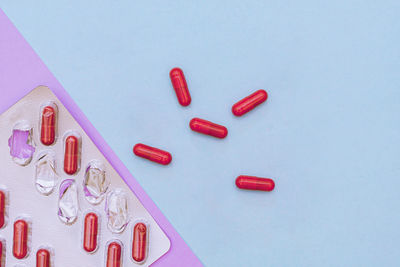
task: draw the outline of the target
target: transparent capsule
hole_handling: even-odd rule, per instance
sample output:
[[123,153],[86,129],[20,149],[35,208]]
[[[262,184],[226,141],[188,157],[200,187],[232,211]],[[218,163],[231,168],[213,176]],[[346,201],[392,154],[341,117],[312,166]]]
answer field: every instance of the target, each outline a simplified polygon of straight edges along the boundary
[[105,168],[104,164],[99,161],[91,161],[88,165],[85,172],[85,178],[84,176],[83,186],[85,197],[88,202],[92,204],[98,204],[102,201],[110,183],[106,175]]
[[55,166],[55,159],[54,152],[50,151],[44,151],[40,153],[35,165],[35,182],[36,188],[38,192],[44,195],[49,195],[53,191],[56,186],[58,177],[56,173]]
[[67,179],[62,182],[60,186],[59,192],[58,211],[58,215],[61,221],[66,224],[71,224],[75,222],[77,218],[79,208],[78,197],[78,190],[75,181],[71,179]]
[[10,149],[10,154],[14,162],[19,165],[24,166],[28,165],[31,161],[35,150],[35,145],[33,139],[33,129],[28,122],[24,121],[20,121],[13,127],[12,134],[8,140],[8,145]]
[[122,189],[116,189],[112,191],[107,195],[106,206],[105,206],[108,222],[108,227],[111,232],[116,233],[121,233],[126,227],[129,221],[128,204],[127,197],[125,193]]

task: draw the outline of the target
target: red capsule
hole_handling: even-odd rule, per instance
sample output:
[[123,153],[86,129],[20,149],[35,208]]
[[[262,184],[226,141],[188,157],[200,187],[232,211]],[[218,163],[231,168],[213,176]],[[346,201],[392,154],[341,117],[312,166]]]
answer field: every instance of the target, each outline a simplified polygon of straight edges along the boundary
[[0,191],[0,229],[4,227],[5,226],[6,216],[6,193],[4,191]]
[[191,98],[185,78],[183,71],[179,68],[173,68],[170,72],[170,76],[172,84],[179,102],[182,106],[188,106],[191,102]]
[[122,266],[122,259],[121,261],[122,255],[122,247],[120,243],[115,241],[113,242],[112,242],[108,245],[107,252],[106,267],[118,267]]
[[72,175],[76,173],[78,169],[79,165],[79,138],[73,135],[69,135],[65,140],[65,145],[64,166],[64,170],[67,174]]
[[51,252],[46,249],[39,249],[36,254],[36,267],[50,267],[51,265]]
[[22,259],[26,257],[28,253],[28,237],[29,227],[27,222],[21,219],[15,221],[14,225],[13,246],[13,253],[14,257],[18,259]]
[[246,97],[236,103],[232,106],[232,113],[236,116],[241,116],[250,111],[268,99],[268,95],[266,91],[261,89]]
[[98,217],[95,213],[91,212],[91,213],[86,214],[84,222],[84,230],[83,247],[85,251],[90,253],[95,251],[97,249],[98,231]]
[[272,191],[274,189],[275,185],[274,181],[271,179],[267,178],[263,178],[252,176],[241,175],[236,178],[236,185],[238,188],[252,190],[268,191]]
[[216,124],[209,121],[198,118],[193,118],[190,122],[190,128],[194,131],[219,138],[224,138],[227,136],[228,132],[227,128],[221,125]]
[[5,263],[5,246],[6,248],[4,241],[0,240],[0,267],[3,267]]
[[42,113],[41,130],[41,134],[40,139],[43,144],[48,146],[53,144],[55,140],[56,130],[56,113],[55,109],[51,106],[47,106],[43,108]]
[[172,158],[171,154],[169,152],[152,147],[139,143],[134,146],[133,151],[135,155],[163,165],[167,165],[171,162]]
[[146,257],[147,251],[147,226],[143,223],[137,223],[134,227],[133,234],[132,255],[133,260],[140,263],[144,261]]

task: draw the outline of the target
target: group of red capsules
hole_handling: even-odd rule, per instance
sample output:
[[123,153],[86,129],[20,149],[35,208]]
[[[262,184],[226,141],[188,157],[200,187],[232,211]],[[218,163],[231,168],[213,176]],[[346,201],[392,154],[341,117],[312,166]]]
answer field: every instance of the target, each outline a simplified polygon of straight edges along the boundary
[[[268,96],[267,91],[260,89],[239,101],[232,106],[232,113],[236,116],[240,117],[253,109],[267,100]],[[189,125],[192,131],[222,139],[228,136],[228,129],[224,126],[199,118],[194,118],[190,121]],[[178,100],[181,106],[188,106],[191,102],[191,98],[185,77],[183,71],[179,68],[173,68],[170,72],[170,78]],[[167,165],[172,161],[172,157],[170,153],[166,151],[139,143],[134,146],[133,151],[135,155],[163,165]],[[246,175],[241,175],[236,178],[236,186],[241,189],[265,191],[272,191],[276,185],[272,179]]]

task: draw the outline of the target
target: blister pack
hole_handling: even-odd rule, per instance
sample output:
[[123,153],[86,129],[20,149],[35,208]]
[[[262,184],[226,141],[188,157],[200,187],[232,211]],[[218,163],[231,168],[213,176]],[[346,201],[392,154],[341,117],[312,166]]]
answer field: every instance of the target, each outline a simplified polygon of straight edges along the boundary
[[21,265],[47,267],[82,266],[89,267],[148,266],[170,250],[170,240],[147,210],[69,112],[48,87],[40,85],[0,115],[0,166],[2,170],[0,184],[0,266],[16,266]]

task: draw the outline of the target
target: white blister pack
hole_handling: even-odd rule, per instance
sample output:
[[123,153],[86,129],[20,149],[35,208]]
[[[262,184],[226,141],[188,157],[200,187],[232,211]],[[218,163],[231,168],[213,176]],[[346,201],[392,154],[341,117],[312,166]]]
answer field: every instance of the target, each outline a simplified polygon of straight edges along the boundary
[[29,93],[0,116],[0,266],[79,267],[89,267],[148,266],[165,254],[170,249],[170,241],[151,215],[144,207],[127,185],[68,111],[52,92],[46,86],[39,86]]

